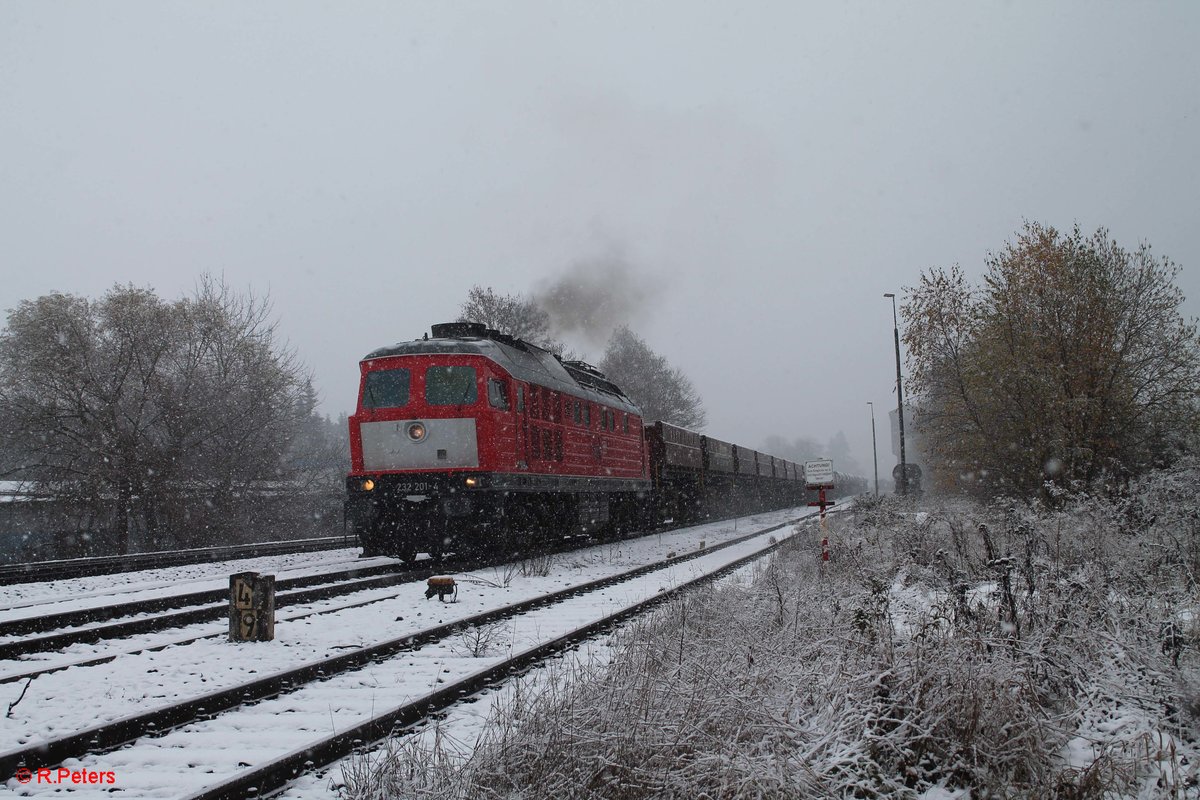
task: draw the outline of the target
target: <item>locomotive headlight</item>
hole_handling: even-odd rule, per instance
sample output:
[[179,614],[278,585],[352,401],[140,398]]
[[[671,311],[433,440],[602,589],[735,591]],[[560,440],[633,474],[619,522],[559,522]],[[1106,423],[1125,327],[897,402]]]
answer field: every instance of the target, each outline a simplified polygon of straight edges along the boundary
[[474,487],[478,485],[478,480],[474,477],[466,477],[465,480],[465,485],[468,487]]
[[409,424],[406,430],[407,435],[412,441],[417,442],[422,441],[426,435],[426,428],[421,422],[414,422]]
[[362,481],[361,488],[365,491],[372,491],[375,487],[375,482],[369,478]]

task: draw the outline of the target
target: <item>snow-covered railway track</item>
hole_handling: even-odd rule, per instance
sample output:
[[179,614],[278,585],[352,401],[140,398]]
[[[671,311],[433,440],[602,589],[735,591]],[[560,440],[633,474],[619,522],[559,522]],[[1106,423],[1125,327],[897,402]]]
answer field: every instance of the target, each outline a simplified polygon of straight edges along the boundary
[[[192,622],[202,624],[211,621],[213,615],[206,612],[182,612],[172,617],[181,624],[170,627],[177,630],[176,635],[145,641],[134,640],[133,644],[123,644],[103,649],[94,655],[81,658],[52,659],[35,661],[36,667],[20,671],[0,671],[0,684],[30,679],[69,668],[92,666],[108,662],[122,656],[189,644],[202,640],[228,636],[227,627],[206,624],[198,632]],[[397,592],[373,592],[372,589],[407,585],[430,572],[426,570],[421,572],[404,573],[363,582],[367,585],[351,585],[343,584],[281,595],[277,608],[297,606],[299,610],[276,613],[276,624],[295,622],[323,614],[328,614],[393,599]],[[311,605],[348,594],[366,594],[366,598],[343,603],[321,605],[317,610],[309,610]],[[163,629],[159,627],[150,626],[150,633]],[[137,636],[127,631],[125,636]],[[222,606],[223,612],[227,614],[227,607]]]
[[[162,597],[152,600],[102,606],[62,613],[27,617],[0,622],[0,648],[0,660],[12,659],[35,653],[59,649],[82,643],[90,643],[218,620],[228,614],[228,589]],[[282,580],[277,583],[277,606],[306,603],[372,588],[391,586],[410,581],[430,569],[398,571],[392,564]],[[55,631],[41,636],[27,634]],[[103,625],[102,620],[120,620]]]
[[[170,592],[171,584],[157,581],[77,594],[72,587],[63,587],[63,593],[8,602],[0,607],[0,660],[64,647],[183,626],[225,615],[228,596],[225,576],[245,570],[241,567],[209,575],[202,581],[192,581],[206,586],[202,591]],[[506,557],[501,554],[451,556],[440,562],[425,560],[401,571],[397,560],[381,557],[335,562],[351,565],[343,569],[328,569],[336,564],[318,565],[323,571],[312,572],[302,567],[297,577],[280,577],[275,583],[277,592],[342,583],[347,593],[377,585],[393,585],[385,580],[374,584],[366,580],[354,584],[352,579],[396,575],[406,580],[422,579],[435,571],[479,569]],[[559,554],[579,547],[579,540],[569,538],[543,545],[543,554]],[[307,602],[321,597],[319,590],[309,595],[297,595],[286,598],[289,603]],[[258,565],[256,571],[275,572],[271,566]],[[94,603],[105,598],[119,598],[118,602]],[[179,613],[151,616],[168,610]],[[121,620],[106,626],[103,622]],[[283,594],[276,605],[283,605]],[[297,570],[286,567],[284,573]],[[65,604],[69,610],[57,610]],[[36,636],[53,632],[53,636]]]
[[[106,605],[91,605],[62,612],[47,611],[54,605],[33,603],[14,604],[0,610],[0,683],[26,679],[62,668],[100,663],[122,654],[186,643],[215,634],[187,635],[152,645],[141,644],[128,648],[110,648],[93,658],[61,660],[60,664],[25,670],[6,669],[3,662],[71,647],[128,638],[224,620],[228,612],[228,588],[221,588],[187,593],[162,595]],[[480,569],[494,562],[496,555],[452,557],[439,563],[424,561],[402,571],[393,559],[370,559],[367,563],[342,570],[305,574],[276,581],[276,607],[301,606],[335,597],[422,580],[437,571]],[[542,555],[555,555],[578,548],[578,541],[566,539],[543,547]],[[145,594],[145,588],[136,584],[120,594]],[[23,611],[25,616],[11,617],[15,611]],[[672,529],[664,526],[658,533]]]
[[642,613],[672,597],[713,581],[773,552],[782,543],[777,541],[683,582],[660,590],[640,600],[541,641],[499,662],[452,681],[440,689],[373,716],[347,730],[329,735],[237,773],[216,784],[185,795],[186,800],[230,800],[257,796],[280,789],[299,776],[350,754],[364,743],[380,739],[395,731],[424,721],[453,705],[578,643],[609,630],[623,621]]
[[29,634],[88,621],[101,621],[141,610],[160,610],[208,600],[228,591],[228,576],[247,571],[275,574],[279,585],[304,585],[297,582],[306,579],[313,583],[336,580],[357,573],[360,577],[396,568],[398,562],[389,558],[360,558],[358,548],[338,552],[261,558],[76,579],[43,583],[28,583],[0,587],[0,636],[6,633]]
[[[357,739],[376,738],[397,722],[407,720],[433,705],[442,707],[471,689],[597,630],[686,585],[674,576],[687,560],[704,565],[694,580],[704,580],[762,554],[776,545],[769,533],[790,524],[783,523],[704,549],[475,614],[295,668],[65,736],[29,742],[20,749],[0,754],[0,775],[21,765],[54,765],[71,758],[111,765],[172,763],[163,748],[179,748],[198,757],[206,749],[203,740],[213,726],[246,726],[244,719],[265,713],[303,714],[311,694],[321,695],[336,684],[345,684],[349,696],[373,696],[367,707],[389,705],[390,698],[374,699],[369,673],[382,670],[404,674],[409,659],[423,662],[428,675],[416,680],[424,691],[408,692],[410,700],[382,715],[367,714],[368,719],[355,723],[353,734],[321,738],[316,743],[294,748],[290,733],[283,736],[282,756],[234,755],[233,764],[191,765],[187,774],[207,780],[210,772],[219,784],[216,794],[199,796],[240,796],[250,784],[263,789],[263,775],[291,776],[298,759],[322,763],[347,751]],[[429,666],[428,654],[447,650],[456,631],[510,625],[514,632],[509,659],[485,659],[490,665],[481,670],[477,659],[467,659],[469,669],[460,682]],[[96,753],[166,729],[175,729],[166,736],[142,740],[127,748],[97,757]],[[241,763],[261,763],[266,773],[242,774]],[[274,720],[273,736],[281,724],[290,732],[294,716]],[[322,704],[320,716],[328,730],[332,711]],[[199,737],[190,744],[179,744],[177,737]],[[597,607],[620,606],[596,617]],[[453,681],[453,688],[437,687],[442,680]],[[515,634],[532,623],[534,633]],[[150,747],[151,754],[132,754]]]
[[353,543],[351,537],[334,536],[308,539],[142,553],[117,556],[106,556],[0,565],[0,585],[24,582],[57,580],[68,578],[128,572],[179,565],[223,561],[233,559],[296,553],[306,553],[345,548]]
[[[0,619],[0,683],[26,679],[61,668],[101,663],[116,656],[146,649],[186,643],[214,634],[179,637],[159,645],[116,648],[90,659],[65,661],[61,665],[21,671],[5,670],[2,662],[68,648],[74,645],[116,640],[223,620],[228,614],[228,588],[221,588],[106,605],[90,606],[60,613],[41,613],[35,604],[25,604],[28,615],[12,619]],[[451,557],[439,563],[424,561],[402,571],[391,558],[384,564],[370,563],[348,569],[283,579],[276,582],[276,607],[302,606],[323,600],[378,588],[386,588],[424,579],[436,571],[477,569],[488,566],[497,556]],[[578,547],[577,541],[567,539],[545,547],[543,555],[556,555]],[[0,610],[0,614],[20,606]]]

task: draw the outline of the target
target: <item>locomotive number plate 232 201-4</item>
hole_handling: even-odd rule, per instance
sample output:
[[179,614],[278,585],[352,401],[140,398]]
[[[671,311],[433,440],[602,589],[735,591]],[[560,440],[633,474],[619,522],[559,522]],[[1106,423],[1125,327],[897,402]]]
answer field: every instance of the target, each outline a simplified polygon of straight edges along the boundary
[[432,493],[434,489],[434,484],[430,482],[414,481],[416,482],[403,482],[395,484],[394,488],[397,493],[410,494],[425,494]]

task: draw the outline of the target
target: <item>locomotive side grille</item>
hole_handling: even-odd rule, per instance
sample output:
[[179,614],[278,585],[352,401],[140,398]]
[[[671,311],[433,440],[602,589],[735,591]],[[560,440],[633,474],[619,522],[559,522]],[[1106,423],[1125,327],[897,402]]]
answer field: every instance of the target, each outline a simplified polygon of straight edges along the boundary
[[479,467],[475,419],[471,418],[452,419],[431,419],[418,421],[424,428],[424,435],[417,441],[409,434],[409,429],[417,420],[404,420],[361,423],[360,427],[362,439],[364,470],[389,470],[431,468],[449,468]]

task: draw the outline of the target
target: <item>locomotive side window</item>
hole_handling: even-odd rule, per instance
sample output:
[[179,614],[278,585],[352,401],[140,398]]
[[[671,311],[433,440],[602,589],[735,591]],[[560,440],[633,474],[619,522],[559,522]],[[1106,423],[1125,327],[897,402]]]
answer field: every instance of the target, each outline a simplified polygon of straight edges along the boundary
[[509,410],[509,402],[506,382],[499,379],[491,378],[488,382],[488,390],[489,402],[492,407],[504,410]]
[[530,416],[535,419],[541,418],[541,387],[534,385],[530,385]]
[[580,400],[574,400],[573,405],[573,416],[575,424],[582,424],[582,412]]
[[478,398],[475,368],[467,366],[435,366],[427,368],[425,398],[429,405],[465,405],[474,404]]
[[584,426],[590,429],[591,425],[591,411],[590,413],[591,404],[585,402],[583,405]]
[[623,419],[623,432],[627,434],[629,433],[629,416],[626,412],[622,415]]
[[516,410],[522,413],[525,409],[525,390],[523,385],[517,385],[517,393]]
[[362,403],[364,408],[393,408],[408,405],[410,390],[410,373],[408,369],[374,370],[367,373],[364,385]]

